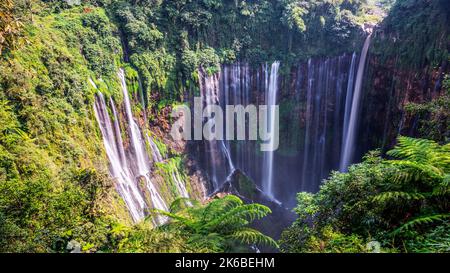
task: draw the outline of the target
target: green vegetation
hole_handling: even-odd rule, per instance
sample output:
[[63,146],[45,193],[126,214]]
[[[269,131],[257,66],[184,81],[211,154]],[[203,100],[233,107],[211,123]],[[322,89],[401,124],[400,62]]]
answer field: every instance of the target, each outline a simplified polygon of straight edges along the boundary
[[0,56],[2,56],[4,49],[10,50],[16,48],[18,44],[18,37],[20,36],[23,25],[20,19],[14,11],[14,4],[12,0],[5,0],[0,3]]
[[199,1],[176,0],[172,1],[135,1],[119,0],[112,2],[112,17],[118,24],[131,63],[137,70],[143,81],[147,105],[155,105],[163,101],[168,105],[179,100],[188,90],[192,95],[196,90],[189,83],[198,81],[197,69],[200,65],[209,74],[219,71],[219,63],[229,63],[239,60],[257,64],[277,59],[283,61],[287,68],[292,63],[313,56],[333,56],[339,53],[359,50],[356,42],[362,38],[360,27],[363,23],[380,21],[383,15],[375,1],[348,0],[330,1],[323,0],[307,1],[292,0],[236,1],[221,1],[217,0]]
[[[88,13],[80,8],[69,11],[33,17],[33,23],[25,23],[24,34],[28,42],[18,49],[8,46],[8,59],[0,62],[0,172],[0,251],[29,252],[43,252],[64,251],[68,241],[77,240],[87,252],[97,250],[107,241],[107,233],[110,225],[119,219],[125,223],[130,221],[124,204],[115,191],[106,169],[106,158],[102,156],[102,144],[92,111],[94,90],[88,86],[88,78],[102,77],[106,89],[113,90],[117,80],[108,80],[115,69],[116,54],[120,48],[120,44],[113,36],[102,9],[93,9]],[[92,17],[104,19],[101,27],[94,25]]]
[[[176,153],[170,145],[155,137],[155,143],[166,161],[155,164],[154,173],[165,181],[160,190],[166,202],[174,200],[169,212],[155,211],[144,221],[134,224],[109,175],[101,135],[92,108],[96,92],[100,91],[119,105],[123,98],[116,72],[121,67],[125,69],[134,115],[140,119],[146,115],[149,122],[143,130],[150,130],[170,107],[199,92],[198,81],[200,67],[208,74],[217,73],[222,63],[247,62],[253,65],[276,60],[282,60],[282,74],[289,78],[291,64],[312,57],[336,56],[344,52],[358,51],[363,37],[361,27],[369,27],[383,18],[394,1],[336,0],[263,0],[259,1],[181,0],[162,1],[108,0],[72,1],[0,0],[0,252],[67,252],[69,243],[79,243],[83,252],[249,252],[255,244],[278,248],[277,242],[252,228],[252,224],[270,213],[270,208],[257,204],[244,204],[237,196],[228,195],[202,204],[197,200],[178,199],[174,176],[189,181],[182,154]],[[370,152],[363,162],[352,166],[348,173],[333,173],[316,194],[299,193],[295,211],[300,217],[284,232],[279,248],[286,252],[367,252],[366,243],[380,241],[383,252],[450,252],[449,211],[450,155],[448,117],[450,82],[448,75],[443,84],[444,93],[425,103],[408,103],[406,110],[418,116],[421,137],[437,141],[400,137],[398,145],[383,159],[378,152]],[[448,33],[448,1],[397,0],[391,15],[381,23],[384,33],[375,33],[370,54],[382,56],[384,61],[399,64],[408,69],[433,69],[449,57],[446,48]],[[282,119],[288,121],[279,128],[292,127],[296,134],[301,131],[300,125],[287,117],[301,106],[292,101],[280,101]],[[255,196],[257,188],[242,177],[238,182],[239,190],[247,196]],[[291,148],[304,140],[300,138],[283,142],[281,152],[288,156],[295,151]],[[155,227],[153,220],[167,218],[165,224]],[[123,140],[127,140],[127,131],[122,131]],[[89,79],[96,83],[97,89],[89,84]],[[194,190],[186,182],[189,193]],[[119,120],[124,117],[119,108]]]
[[450,142],[450,125],[448,121],[450,116],[450,110],[448,106],[450,105],[450,75],[447,74],[443,82],[443,94],[435,98],[428,102],[422,103],[410,103],[405,106],[405,110],[408,112],[419,116],[419,129],[420,135],[432,139],[441,143],[446,143]]
[[[131,226],[115,223],[107,228],[107,239],[102,247],[96,250],[110,252],[143,253],[175,253],[228,252],[248,252],[251,246],[258,245],[268,245],[276,247],[276,242],[258,231],[248,227],[253,221],[261,218],[270,213],[270,209],[264,206],[256,204],[246,205],[237,197],[229,195],[222,198],[210,200],[207,204],[202,204],[195,200],[180,198],[174,201],[170,207],[170,212],[155,211],[153,215],[138,224]],[[165,223],[155,228],[152,222],[152,217],[161,217],[158,219],[165,219]]]
[[379,56],[385,62],[395,61],[398,67],[405,67],[415,69],[421,69],[428,65],[432,67],[438,66],[441,62],[448,59],[448,52],[446,45],[448,42],[448,28],[449,22],[448,11],[450,8],[449,2],[445,0],[427,1],[417,0],[397,0],[393,6],[388,17],[381,23],[382,33],[376,33],[371,52]]
[[387,154],[394,159],[382,159],[377,152],[368,153],[363,163],[351,166],[348,173],[334,173],[322,186],[318,194],[298,193],[298,205],[295,210],[299,217],[292,226],[283,233],[281,248],[287,252],[361,252],[368,251],[365,245],[371,241],[378,240],[384,252],[449,252],[450,242],[447,234],[450,215],[449,201],[450,195],[450,143],[442,146],[430,140],[399,137],[397,146]]
[[121,245],[120,251],[131,252],[237,252],[250,251],[250,246],[257,245],[263,245],[278,246],[274,240],[249,227],[252,222],[265,216],[270,212],[270,208],[257,204],[245,204],[237,197],[230,194],[222,198],[212,200],[204,206],[195,200],[179,199],[173,202],[170,208],[170,212],[160,211],[154,212],[168,218],[169,222],[154,229],[148,229],[145,222],[141,225],[136,227],[134,231]]

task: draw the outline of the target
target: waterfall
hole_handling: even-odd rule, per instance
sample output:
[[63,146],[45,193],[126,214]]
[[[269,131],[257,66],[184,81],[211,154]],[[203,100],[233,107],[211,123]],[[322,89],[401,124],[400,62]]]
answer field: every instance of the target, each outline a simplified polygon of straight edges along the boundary
[[[150,207],[162,210],[169,210],[150,177],[151,162],[145,147],[146,147],[141,130],[135,121],[132,113],[130,101],[123,69],[120,69],[118,74],[121,84],[124,100],[125,115],[127,119],[127,130],[129,134],[130,144],[127,150],[124,146],[124,142],[121,135],[118,113],[115,106],[114,102],[111,97],[109,101],[113,122],[108,113],[108,108],[101,92],[97,92],[94,108],[95,115],[100,127],[106,152],[109,160],[111,176],[116,180],[116,187],[119,193],[124,200],[134,221],[136,222],[144,218]],[[162,161],[163,159],[156,145],[148,135],[146,135],[152,154],[153,161],[158,162]],[[150,205],[146,201],[144,189],[140,188],[139,182],[142,178],[150,197]],[[178,185],[180,193],[184,196],[187,192],[184,185]],[[161,223],[165,221],[166,217],[158,216],[155,223]],[[95,89],[96,87],[95,83],[90,79],[88,80]],[[177,176],[177,184],[181,182],[179,176]]]
[[[227,142],[222,139],[215,139],[203,141],[206,145],[205,154],[205,159],[208,171],[211,178],[214,189],[217,189],[235,169],[229,150],[228,142]],[[208,75],[201,69],[199,70],[200,80],[200,87],[203,106],[206,107],[209,105],[220,105],[219,95],[220,85],[219,81],[220,75],[219,73],[212,75]],[[204,122],[214,122],[213,117]],[[222,167],[226,164],[226,168]],[[208,114],[212,114],[210,111]]]
[[[109,160],[111,176],[116,180],[116,187],[119,193],[125,202],[134,221],[138,221],[145,217],[146,204],[138,188],[135,180],[127,164],[126,159],[122,154],[123,150],[123,143],[120,136],[120,130],[113,129],[104,98],[101,93],[97,93],[94,105],[94,112],[97,120],[100,126],[100,130],[102,134],[104,146]],[[115,126],[118,119],[117,114],[114,109],[113,113]]]
[[131,147],[133,148],[134,152],[134,162],[137,166],[137,175],[143,177],[145,180],[146,186],[150,193],[151,197],[151,201],[154,207],[161,210],[168,210],[167,206],[150,179],[150,161],[146,152],[144,140],[142,139],[142,135],[138,126],[133,118],[129,96],[126,84],[125,74],[123,69],[120,69],[118,75],[120,79],[123,94],[126,113],[128,120],[128,128],[130,136]]
[[[289,151],[278,149],[274,152],[259,152],[259,141],[250,141],[246,133],[246,140],[232,141],[213,141],[203,142],[202,163],[216,189],[232,169],[239,169],[255,182],[268,196],[284,202],[293,191],[317,191],[321,180],[327,177],[330,171],[339,169],[343,133],[344,115],[350,116],[351,103],[346,103],[346,98],[351,101],[353,96],[357,54],[344,54],[334,58],[312,58],[306,63],[300,63],[291,69],[291,77],[283,79],[279,72],[279,62],[252,67],[245,63],[240,62],[228,65],[222,65],[220,72],[214,75],[201,77],[200,88],[204,102],[220,104],[224,110],[226,105],[274,105],[279,100],[284,103],[283,108],[291,105],[286,115],[286,107],[280,130],[282,145],[289,139]],[[269,112],[268,126],[270,130],[273,116]],[[276,98],[281,95],[280,86],[286,87],[281,98]],[[283,178],[278,177],[275,173],[284,173]],[[246,132],[248,127],[248,120],[245,120]],[[283,85],[278,84],[284,79]]]
[[177,189],[180,194],[180,196],[184,198],[188,198],[190,197],[186,188],[183,182],[183,180],[180,176],[178,171],[176,170],[175,169],[172,173],[172,178],[175,183]]
[[353,95],[351,107],[350,115],[348,123],[348,129],[345,125],[343,129],[347,131],[344,133],[345,139],[343,143],[342,158],[341,157],[340,170],[345,172],[351,163],[353,159],[354,149],[356,134],[359,112],[361,97],[362,82],[363,78],[366,59],[370,43],[371,35],[368,35],[365,41],[361,54],[359,62]]
[[[350,70],[348,78],[347,91],[345,105],[344,122],[343,127],[342,140],[342,144],[344,144],[347,138],[348,128],[348,124],[351,110],[353,94],[354,82],[354,75],[356,59],[356,53],[353,53],[351,63]],[[343,160],[342,156],[344,155],[344,145],[341,145],[340,171],[342,172],[346,171],[347,166],[343,166]]]
[[[239,63],[229,66],[223,64],[220,76],[220,104],[224,110],[227,105],[241,105],[245,107],[250,104],[250,69],[248,64],[244,63]],[[230,161],[233,165],[231,169],[237,168],[244,172],[248,172],[250,169],[250,141],[246,140],[235,141],[224,140],[225,146],[226,149],[224,151],[231,160]],[[246,120],[244,125],[246,132],[247,132],[248,127],[248,123]],[[246,133],[246,138],[249,135]],[[231,144],[233,141],[233,147]]]
[[277,98],[278,88],[278,76],[279,62],[274,62],[271,67],[270,74],[270,78],[267,91],[266,92],[266,103],[268,107],[268,113],[266,123],[267,128],[271,135],[269,143],[270,151],[265,153],[264,157],[263,168],[263,190],[269,197],[274,198],[273,185],[273,172],[274,166],[273,162],[274,152],[274,144],[275,112],[275,107]]
[[307,92],[306,107],[305,124],[306,122],[305,131],[305,141],[303,155],[304,155],[303,159],[302,178],[302,185],[306,182],[308,177],[307,174],[308,162],[309,158],[310,142],[311,121],[312,117],[311,113],[312,103],[312,92],[314,76],[314,72],[311,58],[308,61],[308,68]]
[[151,152],[152,154],[152,159],[156,162],[161,162],[164,160],[157,146],[152,138],[148,134],[146,135],[147,139],[148,144],[149,142]]

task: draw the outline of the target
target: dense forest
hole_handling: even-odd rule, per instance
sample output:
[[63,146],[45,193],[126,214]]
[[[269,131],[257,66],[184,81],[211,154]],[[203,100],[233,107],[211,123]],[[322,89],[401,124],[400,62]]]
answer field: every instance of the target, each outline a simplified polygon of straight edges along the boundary
[[[40,0],[0,0],[0,252],[283,252],[287,253],[402,252],[450,252],[450,56],[450,2],[445,0]],[[196,97],[201,97],[204,104],[261,105],[272,103],[279,105],[279,148],[273,152],[261,152],[258,146],[262,140],[175,140],[171,135],[171,125],[179,118],[170,113],[178,107],[192,108]]]

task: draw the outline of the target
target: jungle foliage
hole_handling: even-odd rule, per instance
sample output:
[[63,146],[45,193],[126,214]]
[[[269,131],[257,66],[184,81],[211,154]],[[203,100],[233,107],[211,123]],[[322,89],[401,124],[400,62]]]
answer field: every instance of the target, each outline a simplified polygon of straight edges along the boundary
[[348,173],[333,173],[316,194],[306,193],[299,193],[297,197],[298,204],[295,210],[299,217],[292,226],[283,233],[281,248],[287,252],[369,252],[365,245],[373,240],[381,243],[381,252],[450,252],[450,238],[448,234],[450,212],[450,144],[440,145],[430,140],[399,137],[397,146],[388,152],[389,159],[382,159],[378,152],[369,153],[362,163],[351,166]]
[[[197,91],[198,67],[202,66],[208,74],[218,71],[220,63],[240,61],[259,63],[278,59],[287,64],[315,56],[333,56],[338,53],[358,50],[361,37],[360,26],[378,21],[385,11],[363,0],[310,1],[290,0],[237,1],[201,0],[92,0],[88,1],[32,0],[1,0],[0,5],[0,201],[0,252],[68,252],[69,242],[78,242],[83,252],[212,252],[245,251],[258,244],[278,245],[272,239],[248,227],[252,222],[270,213],[269,209],[258,204],[245,205],[237,197],[227,196],[202,205],[193,200],[174,202],[169,213],[158,212],[169,221],[153,229],[153,217],[137,225],[132,225],[124,203],[114,189],[113,182],[107,173],[101,138],[92,110],[95,90],[87,81],[90,77],[104,95],[120,103],[121,95],[116,73],[119,67],[125,67],[128,81],[133,82],[132,93],[139,89],[138,79],[142,79],[144,105],[159,109],[183,99],[185,95]],[[388,154],[392,159],[383,159],[376,153],[369,154],[363,163],[352,166],[347,174],[334,173],[317,194],[299,193],[296,211],[300,218],[284,233],[280,249],[289,252],[307,251],[364,252],[369,240],[381,241],[383,251],[446,252],[449,248],[448,221],[449,146],[437,144],[431,141],[400,138],[399,146]],[[433,17],[436,8],[445,7],[445,1],[400,0],[396,6],[401,18],[412,17],[421,23],[421,16]],[[445,118],[445,124],[424,125],[431,138],[441,137],[439,126],[448,126],[447,96],[419,108],[437,122]],[[406,46],[419,47],[435,34],[428,21],[418,29],[426,29],[424,38],[419,32],[413,32],[419,43],[399,37],[397,50],[407,59],[414,56]],[[442,39],[426,50],[426,56],[431,64],[443,56],[437,45]],[[392,27],[392,33],[410,31],[411,24],[387,20],[385,24]],[[410,7],[418,2],[435,3],[442,6],[424,6],[424,13],[412,14]],[[164,167],[174,168],[180,162],[174,161]],[[439,142],[449,142],[447,137]]]
[[390,15],[383,20],[376,33],[371,52],[380,57],[381,61],[388,62],[394,61],[398,68],[421,69],[427,66],[435,67],[448,60],[448,27],[450,20],[450,2],[445,0],[428,1],[416,0],[397,0],[389,12]]
[[119,26],[123,42],[131,63],[138,71],[143,80],[148,105],[154,104],[150,98],[163,97],[169,101],[179,99],[187,94],[192,94],[197,90],[191,83],[198,81],[198,67],[202,66],[207,73],[218,72],[221,63],[241,61],[253,64],[280,60],[288,66],[292,63],[314,56],[333,56],[339,53],[356,50],[362,37],[361,25],[375,22],[381,19],[383,11],[373,4],[360,0],[351,0],[327,1],[323,0],[307,1],[292,0],[236,1],[203,0],[199,1],[178,0],[172,1],[136,1],[119,0],[111,2],[111,16]]
[[[128,217],[125,206],[114,189],[113,182],[108,174],[102,154],[101,138],[91,110],[95,92],[86,80],[102,76],[105,90],[116,90],[117,80],[110,76],[116,74],[115,57],[120,49],[120,41],[113,37],[109,21],[101,9],[93,9],[87,14],[80,8],[58,13],[47,13],[42,6],[42,14],[26,21],[22,32],[28,42],[17,48],[9,47],[7,59],[0,62],[0,252],[43,252],[66,251],[67,241],[77,240],[86,252],[96,250],[107,241],[107,230],[114,219],[121,219],[126,222]],[[17,10],[19,18],[32,18],[19,14],[27,11]]]
[[450,126],[449,122],[450,114],[450,110],[448,106],[450,105],[450,75],[446,75],[442,83],[442,94],[434,98],[427,102],[421,103],[410,103],[406,105],[405,110],[409,113],[416,115],[419,125],[419,132],[421,136],[429,138],[442,143],[446,143],[450,142]]
[[[277,247],[277,243],[271,238],[248,226],[253,222],[262,218],[271,212],[269,208],[259,204],[244,204],[242,200],[232,195],[227,195],[221,198],[215,198],[203,205],[195,200],[180,198],[174,201],[170,207],[169,212],[155,210],[153,217],[136,226],[131,230],[125,231],[122,240],[118,245],[118,251],[125,252],[181,252],[185,253],[196,252],[246,252],[251,251],[251,247],[265,245]],[[155,228],[149,228],[149,223],[155,216],[168,222]]]
[[8,50],[16,48],[19,42],[18,39],[21,34],[22,26],[23,28],[23,23],[20,19],[16,11],[15,12],[14,4],[13,0],[5,0],[0,3],[0,57],[4,51],[4,49]]

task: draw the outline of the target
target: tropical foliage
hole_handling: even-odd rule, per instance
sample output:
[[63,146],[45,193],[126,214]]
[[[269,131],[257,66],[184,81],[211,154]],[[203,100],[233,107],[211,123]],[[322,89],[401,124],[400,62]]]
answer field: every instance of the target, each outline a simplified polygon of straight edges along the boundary
[[[131,97],[142,99],[143,103],[133,105],[132,113],[140,117],[145,110],[151,126],[171,106],[198,92],[198,71],[200,67],[210,74],[217,72],[221,64],[241,61],[253,64],[279,60],[286,66],[282,73],[289,74],[290,64],[317,56],[324,57],[358,50],[361,40],[361,26],[370,26],[381,19],[393,1],[337,0],[263,0],[259,1],[169,0],[0,0],[0,252],[68,252],[77,243],[83,252],[214,252],[253,251],[262,244],[277,249],[278,243],[255,229],[255,222],[270,213],[270,208],[257,204],[245,204],[236,196],[228,195],[202,204],[195,200],[179,199],[172,204],[169,212],[155,211],[144,222],[133,224],[123,201],[117,193],[107,170],[107,159],[92,107],[95,92],[101,92],[119,104],[122,99],[117,74],[119,67],[125,68]],[[450,85],[448,77],[442,84],[447,92],[425,104],[411,103],[405,108],[419,117],[420,135],[436,141],[400,137],[397,146],[382,159],[379,152],[368,153],[363,162],[350,167],[349,173],[333,173],[318,193],[298,193],[297,222],[284,232],[279,249],[289,252],[365,252],[370,241],[378,241],[385,252],[448,252],[450,247],[449,226],[449,177],[448,92]],[[447,37],[446,26],[448,1],[398,0],[393,9],[394,15],[382,23],[385,30],[374,39],[373,54],[383,54],[388,61],[399,55],[399,63],[409,63],[421,68],[425,63],[432,69],[442,60],[448,60],[448,52],[443,50]],[[171,174],[185,178],[183,157],[156,141],[165,159],[151,170],[167,180],[166,188],[176,188]],[[164,197],[173,201],[175,191],[161,187]],[[379,37],[386,37],[395,45],[386,48]],[[282,103],[281,111],[290,112],[291,103]],[[155,228],[157,221],[164,223]]]
[[18,17],[14,9],[14,4],[12,0],[5,0],[0,3],[0,57],[5,49],[11,49],[15,48],[18,42],[17,39],[21,32],[23,25],[22,21]]
[[[277,247],[277,243],[271,238],[250,227],[252,222],[262,218],[272,211],[268,208],[259,204],[245,204],[237,196],[227,195],[222,198],[217,198],[210,201],[204,206],[197,201],[181,198],[173,202],[169,212],[156,210],[154,215],[136,228],[120,244],[119,251],[134,252],[237,252],[250,251],[250,247],[265,245]],[[168,221],[154,229],[149,229],[146,221],[156,220]]]
[[[310,251],[316,252],[341,251],[359,252],[366,243],[375,240],[379,242],[385,251],[423,251],[428,252],[449,251],[448,236],[442,230],[448,230],[450,203],[450,144],[440,145],[430,140],[399,137],[397,146],[386,154],[393,159],[382,159],[377,152],[369,153],[363,163],[352,166],[347,173],[334,173],[323,185],[317,194],[298,193],[298,205],[295,210],[299,217],[290,229],[285,230],[282,241],[282,249],[287,252]],[[430,240],[438,240],[439,244],[434,245]],[[431,236],[438,234],[439,238]]]

